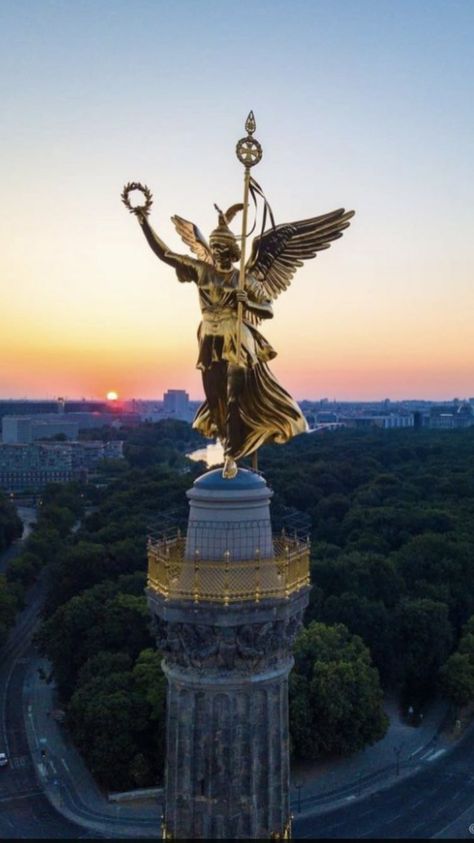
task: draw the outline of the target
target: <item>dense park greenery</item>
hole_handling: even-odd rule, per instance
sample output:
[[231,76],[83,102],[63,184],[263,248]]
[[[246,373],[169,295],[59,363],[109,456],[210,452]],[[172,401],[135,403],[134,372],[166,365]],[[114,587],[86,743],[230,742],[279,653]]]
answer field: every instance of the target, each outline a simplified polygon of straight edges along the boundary
[[[3,645],[8,635],[9,630],[15,619],[16,613],[21,603],[21,594],[14,584],[10,582],[4,575],[0,574],[0,647]],[[0,554],[4,553],[15,540],[22,536],[22,524],[17,515],[16,510],[6,495],[0,493]]]
[[384,688],[399,688],[403,706],[422,707],[436,689],[439,670],[459,638],[462,628],[474,611],[474,427],[463,431],[402,430],[361,433],[341,430],[324,436],[312,435],[297,438],[286,447],[266,449],[260,464],[275,490],[276,505],[296,506],[312,518],[312,590],[307,622],[315,620],[329,624],[343,623],[352,633],[359,635],[368,647]]
[[[290,685],[290,721],[294,754],[307,758],[350,753],[381,738],[386,728],[381,689],[399,692],[402,707],[424,708],[438,688],[460,706],[473,698],[474,684],[474,584],[474,430],[444,432],[413,430],[365,432],[337,431],[329,434],[301,436],[286,446],[262,449],[260,466],[274,491],[273,511],[276,522],[304,523],[304,515],[312,524],[312,593],[304,630],[296,643],[296,662]],[[104,464],[96,485],[46,494],[40,529],[33,533],[17,566],[21,582],[46,561],[49,580],[44,622],[38,637],[39,648],[51,659],[71,734],[100,782],[111,790],[153,784],[162,778],[165,686],[153,640],[144,596],[146,535],[153,528],[165,530],[186,519],[186,490],[203,468],[187,461],[183,454],[197,443],[195,435],[185,423],[163,422],[126,431],[125,461]]]
[[440,670],[440,680],[441,688],[447,698],[459,708],[474,703],[474,617],[473,615],[465,626],[456,651],[448,659]]
[[21,536],[22,532],[22,525],[14,506],[5,494],[0,493],[0,553],[7,549],[13,541]]
[[290,714],[291,732],[295,752],[300,758],[314,759],[328,753],[349,754],[383,737],[388,725],[388,720],[382,708],[383,697],[377,672],[372,663],[369,651],[358,636],[352,636],[344,625],[329,626],[313,621],[298,637],[295,649],[295,668],[291,676],[290,689]]

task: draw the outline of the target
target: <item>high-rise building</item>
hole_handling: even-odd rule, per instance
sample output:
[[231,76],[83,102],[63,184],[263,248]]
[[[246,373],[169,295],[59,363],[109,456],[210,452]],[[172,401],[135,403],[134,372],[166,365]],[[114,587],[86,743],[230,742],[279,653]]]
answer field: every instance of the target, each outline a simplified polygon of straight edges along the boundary
[[164,393],[163,400],[163,416],[172,417],[181,420],[188,421],[192,413],[190,406],[189,397],[188,393],[184,390],[170,389]]

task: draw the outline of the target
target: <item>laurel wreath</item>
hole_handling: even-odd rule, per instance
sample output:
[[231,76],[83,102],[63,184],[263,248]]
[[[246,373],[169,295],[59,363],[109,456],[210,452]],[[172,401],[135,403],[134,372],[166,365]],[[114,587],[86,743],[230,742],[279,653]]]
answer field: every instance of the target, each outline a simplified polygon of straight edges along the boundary
[[[121,195],[122,201],[131,213],[137,214],[142,213],[147,216],[150,212],[153,201],[152,193],[148,187],[140,183],[130,182],[125,185]],[[133,206],[130,201],[129,196],[130,192],[135,190],[139,190],[143,193],[146,201],[143,205],[139,205]]]

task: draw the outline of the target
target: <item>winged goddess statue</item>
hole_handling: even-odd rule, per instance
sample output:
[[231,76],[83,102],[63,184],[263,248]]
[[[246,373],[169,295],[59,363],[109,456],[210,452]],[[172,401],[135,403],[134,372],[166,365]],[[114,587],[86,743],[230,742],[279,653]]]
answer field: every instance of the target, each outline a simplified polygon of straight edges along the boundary
[[[137,183],[128,183],[121,197],[137,218],[148,244],[160,260],[173,267],[180,282],[192,282],[197,288],[202,317],[198,332],[199,351],[197,365],[201,372],[206,399],[197,412],[192,425],[207,438],[220,438],[224,451],[223,477],[232,478],[237,474],[237,461],[251,454],[267,441],[283,443],[307,429],[307,423],[299,407],[289,394],[277,381],[267,364],[277,353],[259,331],[261,321],[273,317],[272,303],[290,284],[297,269],[342,236],[355,212],[339,209],[310,219],[272,226],[254,238],[249,259],[240,270],[233,264],[242,259],[241,248],[229,225],[239,211],[246,211],[245,204],[234,204],[224,213],[216,206],[219,225],[211,232],[208,243],[195,224],[176,215],[171,218],[178,232],[195,257],[172,252],[150,225],[147,218],[151,201],[151,192]],[[140,188],[147,197],[147,205],[133,208],[128,202],[128,191]]]

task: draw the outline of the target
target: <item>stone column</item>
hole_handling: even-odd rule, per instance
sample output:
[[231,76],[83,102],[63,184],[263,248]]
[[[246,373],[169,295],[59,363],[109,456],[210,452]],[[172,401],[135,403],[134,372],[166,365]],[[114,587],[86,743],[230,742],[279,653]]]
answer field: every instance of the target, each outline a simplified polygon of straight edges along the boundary
[[157,631],[157,644],[164,656],[163,667],[168,680],[167,747],[165,789],[165,834],[174,839],[223,839],[284,837],[289,829],[288,676],[293,663],[291,648],[300,626],[308,598],[307,579],[300,577],[298,588],[291,589],[285,560],[274,554],[269,515],[270,492],[261,476],[240,469],[235,480],[223,480],[218,472],[210,472],[199,479],[189,493],[191,512],[181,566],[176,564],[171,553],[166,589],[161,578],[150,575],[148,596]]

